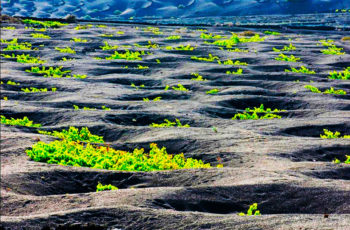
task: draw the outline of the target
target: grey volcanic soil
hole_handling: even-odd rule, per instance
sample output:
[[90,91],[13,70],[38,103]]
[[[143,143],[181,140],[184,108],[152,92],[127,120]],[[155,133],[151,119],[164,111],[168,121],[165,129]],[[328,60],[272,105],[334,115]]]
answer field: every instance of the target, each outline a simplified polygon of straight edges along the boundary
[[[1,125],[1,221],[4,229],[235,229],[349,229],[350,217],[350,165],[331,163],[335,157],[343,161],[350,148],[349,139],[323,139],[319,137],[324,128],[350,135],[350,103],[348,95],[328,95],[311,93],[303,85],[311,84],[323,90],[332,87],[350,92],[350,81],[328,80],[328,72],[350,66],[350,43],[340,41],[346,32],[287,30],[280,36],[269,36],[264,42],[239,44],[239,48],[250,49],[250,53],[237,53],[225,51],[204,42],[197,27],[159,27],[164,35],[156,35],[143,30],[146,26],[135,25],[109,24],[107,28],[92,27],[86,30],[74,30],[75,23],[59,29],[50,29],[45,33],[53,39],[33,39],[30,35],[34,30],[25,30],[23,25],[15,25],[18,30],[2,30],[2,38],[30,42],[39,50],[25,51],[3,51],[3,53],[29,53],[48,61],[45,66],[63,66],[74,74],[87,74],[87,79],[61,78],[46,78],[23,71],[32,64],[21,64],[9,59],[1,59],[1,76],[3,82],[11,81],[20,82],[20,86],[1,85],[2,97],[9,97],[7,101],[1,100],[1,113],[9,117],[21,118],[27,116],[36,123],[41,123],[44,130],[58,130],[72,126],[81,127],[86,126],[95,134],[102,135],[113,148],[128,150],[143,147],[147,149],[152,142],[166,147],[170,154],[181,153],[214,165],[223,162],[223,168],[146,172],[125,172],[53,165],[31,161],[24,151],[39,140],[51,142],[54,138],[38,134],[35,128]],[[190,44],[198,46],[194,51],[171,51],[162,49],[128,48],[153,52],[139,61],[113,60],[97,60],[92,57],[105,57],[114,51],[104,51],[100,48],[105,40],[114,45],[146,45],[148,40],[163,46],[169,45]],[[240,121],[231,119],[236,113],[261,104],[273,109],[285,109],[281,119]],[[279,54],[272,51],[272,47],[281,48],[291,42],[298,49],[286,53],[300,57],[303,64],[318,74],[312,75],[285,73],[285,69],[302,64],[273,60]],[[191,60],[191,56],[208,56],[209,52],[221,58],[247,62],[249,66],[243,66],[243,75],[226,75],[226,70],[237,70],[239,67]],[[331,39],[348,54],[339,56],[325,55],[319,52],[324,47],[316,45],[319,39]],[[177,118],[192,126],[189,128],[151,128],[149,124]],[[257,203],[262,216],[242,217],[236,213],[245,212],[253,202]],[[222,28],[208,27],[208,32],[230,36],[230,32],[242,32],[245,28]],[[47,88],[57,87],[57,92],[37,93],[24,93],[19,89],[28,87]],[[98,182],[119,187],[117,191],[94,192]],[[182,83],[190,92],[163,90],[166,85],[173,86]],[[74,47],[76,54],[59,53],[54,47]],[[208,81],[191,81],[193,71],[200,74]],[[75,43],[68,41],[73,37],[88,39],[90,43]],[[73,105],[98,109],[92,111],[74,110]],[[177,34],[183,37],[179,40],[166,40],[167,36]],[[215,88],[221,91],[215,95],[206,95],[206,91]],[[162,101],[143,102],[143,97],[153,99],[160,96]],[[115,33],[114,37],[99,37],[104,33]],[[62,57],[76,58],[72,61],[61,62]],[[130,83],[146,86],[137,90]],[[142,70],[135,68],[139,64],[150,68]],[[125,35],[117,35],[115,31],[125,31]],[[100,109],[103,105],[109,107],[110,111]]]

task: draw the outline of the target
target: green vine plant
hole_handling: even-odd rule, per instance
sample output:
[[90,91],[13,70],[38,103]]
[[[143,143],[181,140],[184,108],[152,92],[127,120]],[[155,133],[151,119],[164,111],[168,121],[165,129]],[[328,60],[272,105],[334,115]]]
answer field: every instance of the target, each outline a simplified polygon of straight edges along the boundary
[[[273,113],[286,112],[286,110],[282,110],[276,109],[272,110],[271,108],[267,108],[265,109],[263,104],[261,104],[260,107],[254,107],[254,109],[246,108],[244,112],[245,113],[238,113],[234,115],[235,116],[231,118],[234,120],[249,120],[268,119],[280,119],[283,117],[281,116]],[[262,113],[264,115],[258,115]]]
[[[81,109],[86,110],[97,110],[97,108],[94,108],[86,107],[85,106]],[[105,106],[101,106],[101,109],[104,110],[108,111],[112,109]],[[77,105],[73,105],[74,110],[80,110],[81,108]]]
[[178,91],[188,91],[190,90],[186,88],[181,84],[176,85],[178,86],[173,86],[172,89]]
[[25,72],[32,73],[36,73],[42,75],[43,77],[56,78],[63,78],[61,77],[71,78],[71,77],[79,79],[84,79],[88,76],[84,75],[76,74],[71,75],[67,75],[67,73],[71,73],[71,70],[66,70],[64,71],[62,66],[56,67],[48,67],[42,66],[41,68],[36,66],[35,67],[31,67],[31,69],[26,69]]
[[[8,80],[6,84],[9,85],[16,86],[21,84],[19,83],[17,83],[10,80]],[[2,82],[1,80],[1,84],[4,84],[3,80]]]
[[114,51],[116,52],[110,56],[105,58],[107,60],[119,59],[130,60],[142,60],[142,57],[139,56],[145,55],[145,53],[144,51],[138,52],[140,51],[131,52],[133,51],[126,50],[125,53],[119,53],[118,51]]
[[110,45],[107,41],[104,41],[105,46],[104,44],[104,46],[101,46],[99,47],[103,50],[114,50],[119,48],[119,46],[117,45],[113,45],[115,46]]
[[282,53],[280,53],[278,57],[275,58],[275,60],[280,61],[293,62],[297,62],[301,59],[299,58],[298,58],[293,55],[288,56]]
[[101,37],[114,37],[114,34],[100,34],[102,35],[98,35]]
[[62,53],[67,53],[74,54],[77,52],[75,50],[70,48],[70,47],[61,48],[57,47],[55,47],[55,50],[57,50]]
[[181,36],[179,35],[173,35],[169,36],[165,39],[170,40],[177,40],[181,39]]
[[223,62],[223,63],[220,61],[218,61],[218,64],[228,65],[243,66],[247,66],[248,64],[249,63],[238,61],[240,60],[236,60],[234,63],[232,60],[229,59]]
[[329,79],[346,80],[350,80],[350,67],[348,67],[343,71],[338,71],[340,72],[334,71],[330,72],[328,77]]
[[[31,87],[29,88],[21,88],[21,92],[22,91],[26,93],[31,93],[44,92],[48,92],[48,89],[46,88],[39,88]],[[52,93],[53,92],[56,92],[57,88],[51,88]]]
[[138,63],[137,69],[149,69],[149,66],[143,66],[139,64]]
[[29,55],[31,54],[24,54],[18,55],[20,54],[15,55],[13,52],[11,55],[7,54],[0,54],[5,58],[15,58],[17,62],[22,63],[40,64],[42,64],[46,62],[45,60],[42,60],[38,57],[33,57]]
[[108,190],[118,190],[118,189],[117,187],[110,184],[106,185],[102,185],[99,181],[98,184],[96,188],[96,192],[98,192]]
[[1,29],[8,30],[16,30],[16,27],[10,26],[6,27],[1,27]]
[[42,134],[56,137],[60,139],[68,141],[94,143],[104,143],[103,137],[101,136],[91,134],[91,133],[87,127],[82,127],[79,131],[79,128],[73,127],[72,126],[67,130],[64,129],[60,131],[48,131],[38,130],[39,133]]
[[43,125],[39,124],[35,124],[33,121],[29,120],[27,116],[24,116],[21,120],[21,118],[16,119],[14,118],[7,119],[4,115],[1,115],[1,124],[16,126],[36,127],[40,127]]
[[346,91],[342,90],[334,90],[334,88],[332,87],[329,89],[327,89],[324,91],[323,92],[318,89],[318,88],[311,85],[305,85],[304,88],[309,89],[311,92],[316,93],[328,94],[341,95],[345,95],[347,94]]
[[339,138],[350,139],[350,135],[347,135],[341,136],[341,133],[339,131],[333,132],[326,129],[322,130],[324,131],[324,134],[320,134],[320,137],[323,139],[334,139]]
[[31,25],[40,26],[47,28],[47,27],[50,28],[56,28],[68,25],[67,23],[63,23],[56,21],[41,21],[29,19],[25,19],[21,21],[23,22],[23,23]]
[[[350,164],[350,155],[345,155],[346,158],[344,162],[343,163],[346,164]],[[336,158],[332,161],[332,162],[336,164],[338,164],[342,163],[340,160]]]
[[253,203],[252,206],[251,204],[246,214],[242,212],[237,215],[241,216],[256,216],[261,215],[260,210],[259,212],[257,203]]
[[323,47],[324,46],[328,48],[326,49],[321,49],[321,51],[323,54],[330,55],[343,55],[346,53],[344,52],[340,52],[344,49],[338,47],[334,44],[334,40],[319,40],[319,41]]
[[196,78],[191,78],[191,80],[196,81],[207,81],[207,79],[204,79],[203,76],[197,73],[192,73],[190,74]]
[[219,35],[214,35],[211,33],[207,34],[205,33],[201,33],[200,38],[208,40],[214,40],[218,39],[225,38],[225,36]]
[[26,69],[25,72],[32,73],[36,73],[42,75],[44,76],[42,77],[48,77],[59,78],[64,77],[64,75],[71,72],[71,70],[68,70],[64,71],[62,66],[56,67],[50,67],[42,66],[41,68],[36,66],[32,67],[30,68],[32,69]]
[[285,72],[290,72],[299,73],[312,74],[316,74],[316,72],[312,70],[310,70],[304,66],[301,66],[299,69],[295,68],[292,67],[291,70],[285,69]]
[[1,39],[1,43],[4,44],[17,44],[18,43],[18,39],[17,38],[13,38],[15,39],[9,40]]
[[89,24],[87,25],[79,25],[74,28],[74,30],[80,30],[89,29],[93,27],[93,25]]
[[208,58],[204,57],[200,57],[194,56],[191,57],[192,60],[204,61],[209,62],[215,62],[215,60],[220,61],[219,57],[217,56],[213,56],[211,53],[210,55],[209,53]]
[[47,35],[40,33],[31,33],[32,38],[37,38],[46,39],[50,39],[52,38],[48,35]]
[[232,32],[232,36],[228,39],[221,40],[217,40],[212,43],[206,42],[205,43],[211,44],[219,46],[224,46],[229,49],[238,44],[239,43],[245,43],[256,42],[260,42],[265,41],[266,37],[260,37],[260,35],[258,34],[253,35],[255,36],[247,37],[239,37],[237,34],[233,33]]
[[133,171],[147,171],[166,170],[192,168],[211,168],[210,163],[206,164],[199,160],[189,158],[185,158],[183,154],[172,155],[167,153],[165,147],[160,148],[154,143],[150,144],[150,150],[147,154],[143,149],[135,149],[131,152],[116,150],[108,146],[97,145],[90,143],[85,144],[85,143],[63,140],[58,140],[48,143],[42,142],[40,141],[33,145],[31,149],[26,150],[27,155],[33,160],[39,162],[45,162],[51,164],[56,164],[69,166],[86,167],[98,169]]
[[175,119],[175,122],[172,122],[167,119],[164,119],[165,122],[164,123],[156,124],[158,123],[153,123],[149,126],[157,128],[172,127],[176,127],[187,128],[191,126],[188,124],[183,125],[180,121],[179,119]]
[[240,68],[235,71],[226,71],[226,74],[229,75],[239,75],[243,74],[243,69]]
[[220,90],[215,88],[216,89],[212,89],[208,91],[206,91],[206,94],[212,94],[210,95],[217,94],[221,91]]
[[[226,49],[226,51],[231,52],[233,52],[238,53],[236,52],[243,53],[247,53],[250,51],[246,49],[234,48],[236,49]],[[222,50],[225,50],[223,47],[219,47],[221,51]]]
[[271,35],[280,35],[281,33],[273,31],[264,31],[264,34]]
[[70,41],[71,42],[83,43],[87,43],[88,41],[89,40],[85,39],[73,37]]
[[[156,97],[153,99],[152,100],[153,101],[158,102],[156,101],[161,101],[161,98],[163,97],[158,96],[160,97]],[[150,100],[149,98],[143,98],[144,103],[145,102],[149,102]]]
[[3,50],[5,51],[22,50],[31,50],[32,48],[32,44],[31,44],[27,42],[23,43],[8,43],[7,47]]
[[294,44],[290,43],[289,46],[284,46],[283,49],[278,49],[274,47],[273,48],[274,53],[275,52],[290,51],[296,50],[296,47],[292,45]]
[[137,86],[133,83],[131,83],[131,87],[135,88],[137,90],[141,89],[139,88],[144,88],[145,86],[146,85],[142,84],[138,86]]

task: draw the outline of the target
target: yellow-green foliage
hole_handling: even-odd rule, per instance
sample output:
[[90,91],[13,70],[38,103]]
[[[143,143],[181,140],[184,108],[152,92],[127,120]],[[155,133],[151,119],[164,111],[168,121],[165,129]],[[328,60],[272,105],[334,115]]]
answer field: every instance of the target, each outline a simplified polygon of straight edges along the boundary
[[1,29],[8,30],[15,30],[16,28],[17,27],[9,26],[7,27],[1,27]]
[[320,43],[321,41],[321,45],[327,47],[327,49],[323,49],[320,51],[324,54],[333,55],[343,55],[346,53],[344,52],[340,52],[344,49],[342,48],[340,48],[335,45],[333,40],[319,40]]
[[160,148],[154,143],[150,144],[150,151],[146,154],[143,149],[136,149],[132,152],[116,150],[107,146],[99,146],[89,143],[85,144],[77,142],[65,140],[57,140],[50,143],[40,142],[33,145],[31,149],[26,151],[27,154],[33,161],[44,162],[51,164],[55,164],[103,169],[115,170],[138,171],[146,171],[165,170],[189,168],[211,168],[210,164],[205,164],[200,160],[189,158],[186,159],[183,154],[173,155],[168,154],[165,147]]
[[61,48],[57,47],[55,47],[55,50],[57,50],[62,53],[69,53],[74,54],[77,52],[75,50],[70,48],[70,47]]
[[[345,155],[346,159],[344,162],[346,164],[350,164],[350,155]],[[332,162],[336,164],[338,164],[342,163],[339,159],[335,158]]]
[[226,74],[231,75],[229,74],[236,75],[241,75],[243,73],[243,69],[239,68],[239,70],[238,68],[236,72],[234,71],[226,71]]
[[315,93],[332,94],[342,95],[346,95],[346,91],[342,90],[334,90],[334,88],[332,87],[329,89],[327,89],[324,91],[323,92],[321,91],[316,87],[309,85],[305,85],[304,88],[306,88],[310,90],[311,92]]
[[[249,51],[249,50],[237,48],[233,49],[228,49],[225,51],[233,52],[237,52],[248,53]],[[219,48],[222,50],[224,50],[224,48],[222,47]]]
[[197,73],[191,73],[191,75],[195,76],[195,78],[191,78],[191,80],[198,81],[206,81],[206,79],[204,79],[202,75],[200,75]]
[[[254,107],[254,109],[246,108],[244,112],[245,113],[238,113],[231,119],[235,120],[239,119],[240,120],[248,120],[267,119],[272,119],[276,118],[278,119],[283,118],[280,116],[273,113],[284,112],[287,110],[280,110],[276,109],[272,110],[271,108],[267,108],[265,109],[263,104],[261,104],[260,107]],[[264,114],[261,116],[259,116],[260,113]]]
[[137,86],[133,83],[131,83],[131,87],[135,88],[137,90],[140,88],[144,88],[145,86],[146,85],[142,84],[138,86]]
[[63,71],[62,68],[63,68],[62,66],[56,67],[46,67],[44,66],[40,67],[42,68],[34,66],[36,67],[31,67],[31,69],[27,69],[25,70],[26,72],[37,73],[44,76],[45,77],[47,77],[60,78],[65,76],[63,75],[71,72],[70,70]]
[[334,133],[326,129],[322,130],[324,131],[324,134],[320,134],[320,137],[324,139],[330,139],[341,138],[350,139],[350,135],[347,135],[341,136],[341,133],[337,131],[335,132]]
[[[95,108],[83,107],[83,110],[98,110]],[[73,105],[74,109],[75,110],[79,110],[80,109],[79,106],[75,105]]]
[[99,182],[96,188],[96,192],[108,190],[118,190],[118,189],[117,187],[110,184],[106,185],[103,185]]
[[137,69],[149,69],[149,67],[147,66],[143,66],[139,64],[138,65]]
[[[17,83],[10,80],[8,80],[6,84],[16,86],[16,85],[20,85],[20,83]],[[1,84],[5,84],[2,82],[1,80]]]
[[39,130],[38,132],[41,134],[48,135],[60,138],[60,139],[68,141],[81,142],[103,143],[104,143],[103,137],[101,136],[91,134],[91,133],[87,127],[82,127],[79,131],[79,128],[74,127],[70,126],[68,130],[63,129],[62,131],[55,131],[51,132],[47,131],[43,131]]
[[79,25],[74,28],[74,30],[79,30],[88,29],[92,27],[94,25],[89,24],[87,25]]
[[61,61],[67,62],[65,61],[72,61],[76,59],[72,58],[74,59],[70,58],[62,57]]
[[194,56],[191,57],[192,60],[197,60],[201,61],[214,62],[216,60],[220,61],[218,60],[220,60],[218,56],[213,56],[211,53],[210,55],[209,53],[208,58],[204,57],[200,57]]
[[[28,88],[21,88],[21,91],[28,93],[32,93],[43,92],[48,92],[48,89],[46,88],[39,88],[32,87]],[[58,89],[56,88],[52,88],[51,91],[54,92]]]
[[275,52],[288,51],[296,50],[296,46],[295,48],[291,42],[289,45],[290,46],[284,46],[283,49],[279,50],[281,49],[277,49],[273,47],[273,51]]
[[266,37],[260,37],[260,35],[258,34],[253,35],[255,36],[249,37],[240,37],[236,34],[232,33],[232,36],[228,39],[214,41],[213,43],[208,43],[211,44],[220,46],[224,46],[227,48],[233,48],[231,47],[239,43],[259,42],[265,41]]
[[8,43],[7,47],[3,50],[5,51],[20,50],[30,50],[32,49],[32,45],[29,43]]
[[168,37],[165,39],[172,40],[176,40],[181,39],[181,36],[179,35],[173,35]]
[[186,46],[181,44],[181,45],[178,46],[173,49],[177,50],[190,51],[191,51],[197,48],[190,45],[191,44],[186,45]]
[[160,128],[167,127],[180,127],[187,128],[191,126],[188,124],[183,125],[180,121],[179,119],[175,119],[175,122],[172,122],[167,119],[164,119],[165,122],[163,123],[158,124],[154,123],[153,123],[149,126],[154,127]]
[[328,78],[331,79],[348,80],[350,80],[350,67],[348,67],[343,71],[338,71],[340,72],[334,71],[330,72],[329,74],[330,74]]
[[104,44],[104,46],[100,46],[101,49],[104,50],[111,50],[118,49],[119,46],[117,45],[113,46],[109,45],[110,44],[106,41],[104,41],[105,46]]
[[27,63],[38,64],[42,64],[46,62],[47,61],[42,60],[38,57],[33,57],[28,54],[24,54],[18,55],[20,54],[15,55],[13,52],[11,55],[5,54],[0,54],[5,58],[16,58],[16,61],[20,63]]
[[111,34],[102,34],[98,36],[105,37],[113,37],[115,35]]
[[[234,63],[232,60],[229,59],[225,61],[221,64],[227,65],[234,65],[243,66],[247,66],[248,64],[249,63],[238,61],[240,60],[236,60]],[[222,63],[220,62],[222,61],[218,62],[220,64]]]
[[274,59],[280,61],[294,62],[298,62],[300,59],[301,58],[297,58],[293,55],[288,56],[282,53],[280,54],[279,55],[279,56]]
[[185,88],[182,84],[178,84],[177,87],[175,86],[172,87],[173,90],[182,91],[189,91],[189,90]]
[[1,115],[1,124],[11,125],[18,126],[36,127],[41,127],[41,124],[34,124],[33,121],[29,120],[26,116],[21,119],[20,118],[18,119],[12,118],[8,119],[3,115]]
[[70,41],[72,42],[87,43],[88,41],[89,40],[85,39],[73,37]]
[[285,72],[289,72],[300,73],[311,74],[315,74],[316,72],[312,70],[310,70],[304,66],[302,66],[298,69],[292,67],[291,70],[285,69]]
[[280,33],[279,32],[271,31],[264,31],[264,34],[271,35],[280,35]]
[[321,51],[323,54],[332,55],[343,55],[346,53],[344,52],[340,52],[344,49],[343,48],[339,48],[335,46],[330,46],[326,49],[322,49]]
[[34,38],[51,39],[49,38],[52,38],[48,35],[47,35],[40,33],[31,33],[31,36]]
[[[159,96],[159,97],[154,98],[152,101],[160,101],[162,97]],[[151,100],[148,98],[143,98],[144,103],[145,102],[149,102]]]
[[144,51],[138,52],[140,51],[131,52],[133,51],[126,50],[125,53],[120,53],[117,51],[109,57],[106,57],[106,60],[118,59],[133,60],[142,60],[141,55],[145,55],[145,53]]
[[212,89],[208,91],[206,91],[206,94],[216,94],[220,92],[219,90],[215,88],[216,89]]
[[161,35],[164,33],[162,32],[161,32],[159,28],[155,27],[148,27],[143,30],[146,32],[150,32],[156,35]]
[[255,215],[253,216],[261,215],[260,211],[257,209],[258,207],[257,203],[252,203],[254,204],[250,205],[249,210],[248,208],[247,214],[246,214],[242,212],[237,215],[241,216],[251,216]]
[[9,40],[1,39],[1,43],[4,44],[17,44],[18,43],[18,39],[17,38],[13,38],[15,39]]
[[112,109],[105,106],[101,106],[102,110],[110,111]]
[[57,21],[41,21],[29,19],[25,19],[21,21],[24,23],[34,25],[45,27],[59,27],[68,25],[69,24],[59,22]]
[[218,35],[214,35],[211,33],[207,34],[203,33],[201,33],[200,38],[205,39],[220,39],[225,37],[226,36]]

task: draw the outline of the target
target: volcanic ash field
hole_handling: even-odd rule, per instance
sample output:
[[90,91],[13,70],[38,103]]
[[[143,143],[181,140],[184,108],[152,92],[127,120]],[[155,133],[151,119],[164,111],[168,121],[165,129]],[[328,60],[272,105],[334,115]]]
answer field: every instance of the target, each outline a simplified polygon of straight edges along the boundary
[[[208,27],[154,26],[126,24],[87,24],[47,25],[27,20],[27,24],[2,24],[1,95],[1,170],[2,225],[4,229],[288,229],[349,229],[350,217],[350,166],[350,119],[350,45],[348,32],[336,31],[251,29],[231,27]],[[61,143],[59,138],[44,132],[68,130],[70,126],[79,128],[86,127],[94,135],[102,136],[106,143],[94,144],[72,142],[74,146],[88,146],[98,149],[105,149],[107,155],[111,149],[132,152],[143,147],[147,158],[151,142],[173,155],[184,153],[184,157],[201,160],[211,168],[147,171],[128,171],[69,166],[41,158],[37,161],[28,155],[36,143]],[[25,117],[42,127],[21,126],[13,120]],[[262,215],[242,216],[254,202]],[[99,184],[117,186],[118,190],[95,192]]]

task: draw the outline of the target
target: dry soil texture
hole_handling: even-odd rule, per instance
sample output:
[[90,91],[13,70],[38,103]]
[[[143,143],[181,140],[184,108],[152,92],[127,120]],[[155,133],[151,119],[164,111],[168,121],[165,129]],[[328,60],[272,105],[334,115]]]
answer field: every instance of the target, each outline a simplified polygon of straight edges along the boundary
[[[143,147],[147,149],[151,142],[166,147],[169,153],[175,154],[183,152],[185,156],[200,159],[215,166],[221,162],[224,168],[146,172],[134,172],[112,171],[38,163],[30,160],[25,151],[39,140],[51,142],[54,138],[38,134],[37,128],[1,125],[1,192],[2,206],[1,221],[4,229],[349,229],[350,217],[350,165],[332,163],[334,157],[344,161],[350,149],[349,139],[320,139],[324,128],[350,135],[350,80],[328,80],[329,71],[340,71],[350,66],[350,43],[340,39],[347,33],[339,31],[280,30],[281,36],[264,35],[262,30],[253,30],[267,38],[262,42],[242,43],[233,48],[246,49],[250,52],[231,52],[206,42],[200,36],[203,28],[216,35],[230,36],[232,32],[243,32],[245,28],[194,27],[162,26],[154,33],[144,25],[108,24],[106,28],[94,26],[87,29],[75,30],[76,23],[57,29],[49,29],[43,33],[52,39],[31,38],[32,29],[25,29],[23,25],[15,25],[16,30],[1,30],[3,40],[18,38],[18,42],[30,42],[36,50],[3,51],[4,54],[30,54],[46,60],[45,66],[62,66],[76,74],[86,74],[86,79],[64,78],[47,78],[24,71],[34,65],[18,63],[13,59],[2,59],[1,113],[7,117],[21,118],[27,116],[36,123],[42,123],[42,130],[58,130],[72,126],[81,127],[86,126],[95,134],[102,135],[113,148],[127,150]],[[287,110],[279,113],[283,119],[261,120],[232,120],[233,115],[246,109],[261,106]],[[115,51],[100,49],[106,40],[111,45],[119,45],[118,50],[144,50],[149,53],[141,61],[93,59],[111,55]],[[217,63],[193,60],[191,56],[208,57],[209,52],[223,61],[228,59],[246,62],[246,66],[221,65]],[[297,56],[301,62],[287,62],[274,60],[280,54],[273,51],[273,47],[281,49],[291,43],[297,48],[284,54]],[[327,55],[320,52],[324,47],[317,43],[322,39],[330,39],[347,54],[341,55]],[[150,123],[176,118],[185,124],[190,124],[191,128],[151,128]],[[323,91],[331,87],[347,91],[347,95],[316,94],[303,87],[309,84],[315,86]],[[238,212],[244,212],[256,201],[262,216],[239,216]],[[57,87],[57,92],[25,93],[20,90],[27,87],[46,88]],[[303,65],[317,74],[288,73],[284,70]],[[117,191],[94,192],[98,182],[119,187]],[[195,46],[196,50],[190,51],[164,49],[165,45],[175,47],[181,44]],[[54,48],[68,46],[76,50],[76,54],[61,53]],[[199,73],[207,81],[193,81],[191,73]],[[177,91],[170,88],[180,83],[190,91]],[[243,75],[228,75],[225,71],[235,71],[239,68],[243,69]],[[87,39],[87,43],[71,42],[72,37]],[[171,35],[180,35],[182,39],[174,40],[165,39]],[[212,96],[205,92],[215,88],[220,91]],[[149,45],[148,41],[159,46],[155,48],[139,47]],[[17,86],[6,84],[8,80],[21,83]],[[137,69],[138,65],[148,66],[148,69]],[[75,59],[61,62],[63,57]],[[161,97],[161,101],[152,101],[156,97]],[[83,110],[84,106],[97,110]],[[112,110],[101,110],[102,105]],[[74,110],[73,105],[80,106],[79,110]],[[103,38],[102,34],[113,34]],[[165,92],[166,84],[171,87]],[[142,98],[150,98],[148,103]],[[130,85],[145,86],[136,88]]]

